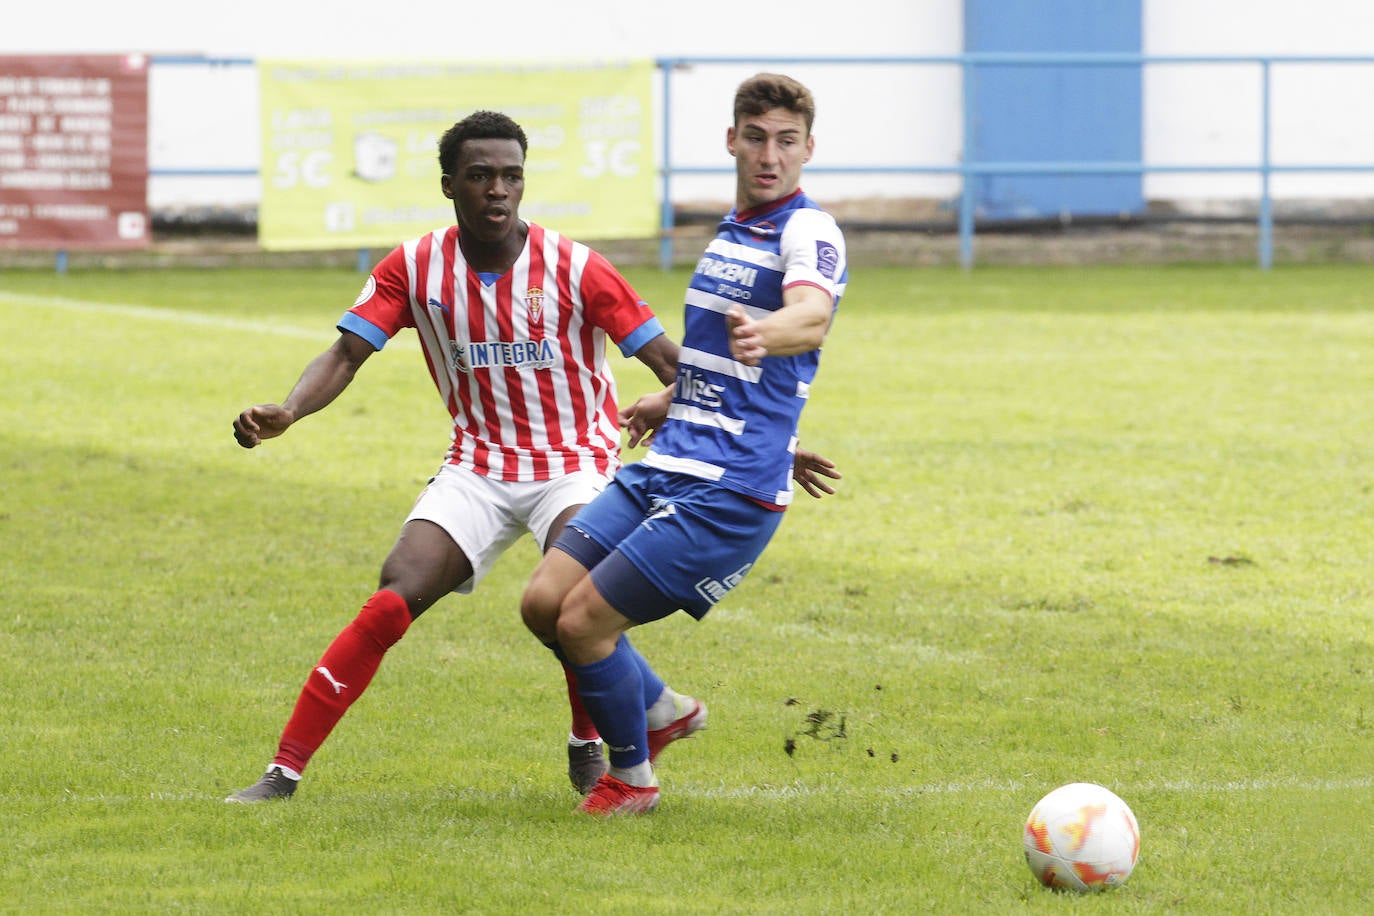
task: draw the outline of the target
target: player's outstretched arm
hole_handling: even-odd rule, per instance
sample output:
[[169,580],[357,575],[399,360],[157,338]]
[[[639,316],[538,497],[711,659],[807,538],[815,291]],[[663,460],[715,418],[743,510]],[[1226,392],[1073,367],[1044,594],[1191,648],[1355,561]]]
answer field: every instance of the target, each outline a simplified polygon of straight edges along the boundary
[[823,342],[833,314],[834,300],[823,289],[807,284],[797,284],[784,290],[784,307],[761,318],[754,318],[739,305],[732,305],[725,314],[731,354],[737,361],[749,366],[758,366],[764,357],[796,355],[819,348]]
[[255,405],[240,413],[233,423],[235,440],[244,448],[253,448],[264,440],[280,436],[296,421],[327,406],[350,384],[358,369],[375,350],[366,340],[350,332],[343,331],[333,345],[309,363],[283,404]]

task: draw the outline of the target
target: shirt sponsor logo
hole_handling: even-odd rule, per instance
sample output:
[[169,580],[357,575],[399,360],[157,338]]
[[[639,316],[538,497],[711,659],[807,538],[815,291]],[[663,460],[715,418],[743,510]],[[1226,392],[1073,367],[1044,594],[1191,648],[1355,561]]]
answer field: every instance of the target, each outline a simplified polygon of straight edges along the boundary
[[830,243],[823,240],[817,240],[817,270],[828,279],[835,280],[839,259],[838,249]]
[[552,342],[546,339],[537,340],[473,342],[463,346],[454,341],[450,342],[453,367],[464,372],[470,372],[480,369],[498,369],[511,368],[522,371],[552,368],[557,363],[555,347]]
[[684,400],[710,409],[719,410],[724,405],[721,396],[724,386],[711,382],[708,376],[700,372],[694,372],[691,367],[679,365],[679,372],[675,385],[675,395]]
[[723,261],[710,256],[701,258],[695,270],[704,277],[751,287],[755,285],[758,275],[758,269],[741,264]]

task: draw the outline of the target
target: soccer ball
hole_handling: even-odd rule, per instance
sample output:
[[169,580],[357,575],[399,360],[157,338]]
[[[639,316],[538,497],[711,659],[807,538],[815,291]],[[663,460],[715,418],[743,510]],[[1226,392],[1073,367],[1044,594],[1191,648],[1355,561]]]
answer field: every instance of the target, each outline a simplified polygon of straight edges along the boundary
[[1023,844],[1027,864],[1037,879],[1046,887],[1081,892],[1095,891],[1124,884],[1136,864],[1140,845],[1139,825],[1129,806],[1114,793],[1100,785],[1089,783],[1070,783],[1051,791],[1034,806],[1025,824]]

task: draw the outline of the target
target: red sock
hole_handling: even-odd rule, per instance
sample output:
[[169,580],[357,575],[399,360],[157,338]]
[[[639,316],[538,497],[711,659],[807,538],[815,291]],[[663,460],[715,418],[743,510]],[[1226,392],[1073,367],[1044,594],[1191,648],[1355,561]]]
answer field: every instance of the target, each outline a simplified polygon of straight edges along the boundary
[[386,651],[403,636],[411,622],[407,604],[397,593],[379,589],[363,606],[356,618],[336,636],[306,681],[282,736],[274,763],[302,773],[313,754],[325,740],[352,703],[363,693],[373,677]]
[[563,663],[563,670],[567,684],[572,717],[571,733],[574,738],[581,740],[597,740],[600,736],[594,723],[584,706],[577,686],[576,677],[567,664]]

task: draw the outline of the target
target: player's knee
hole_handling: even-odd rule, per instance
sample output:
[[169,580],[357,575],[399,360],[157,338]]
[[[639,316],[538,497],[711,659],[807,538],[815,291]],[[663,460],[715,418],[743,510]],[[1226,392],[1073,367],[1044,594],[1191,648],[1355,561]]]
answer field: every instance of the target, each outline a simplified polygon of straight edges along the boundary
[[579,645],[595,640],[599,634],[595,625],[595,620],[586,601],[579,598],[578,593],[574,592],[564,598],[556,618],[555,635],[559,643],[565,647]]
[[556,624],[559,613],[560,594],[546,579],[536,573],[527,586],[522,596],[521,607],[522,620],[528,629],[544,643],[554,641]]
[[384,650],[391,647],[404,635],[412,620],[411,612],[405,600],[394,591],[383,589],[378,591],[367,601],[354,621],[354,625],[371,638]]

